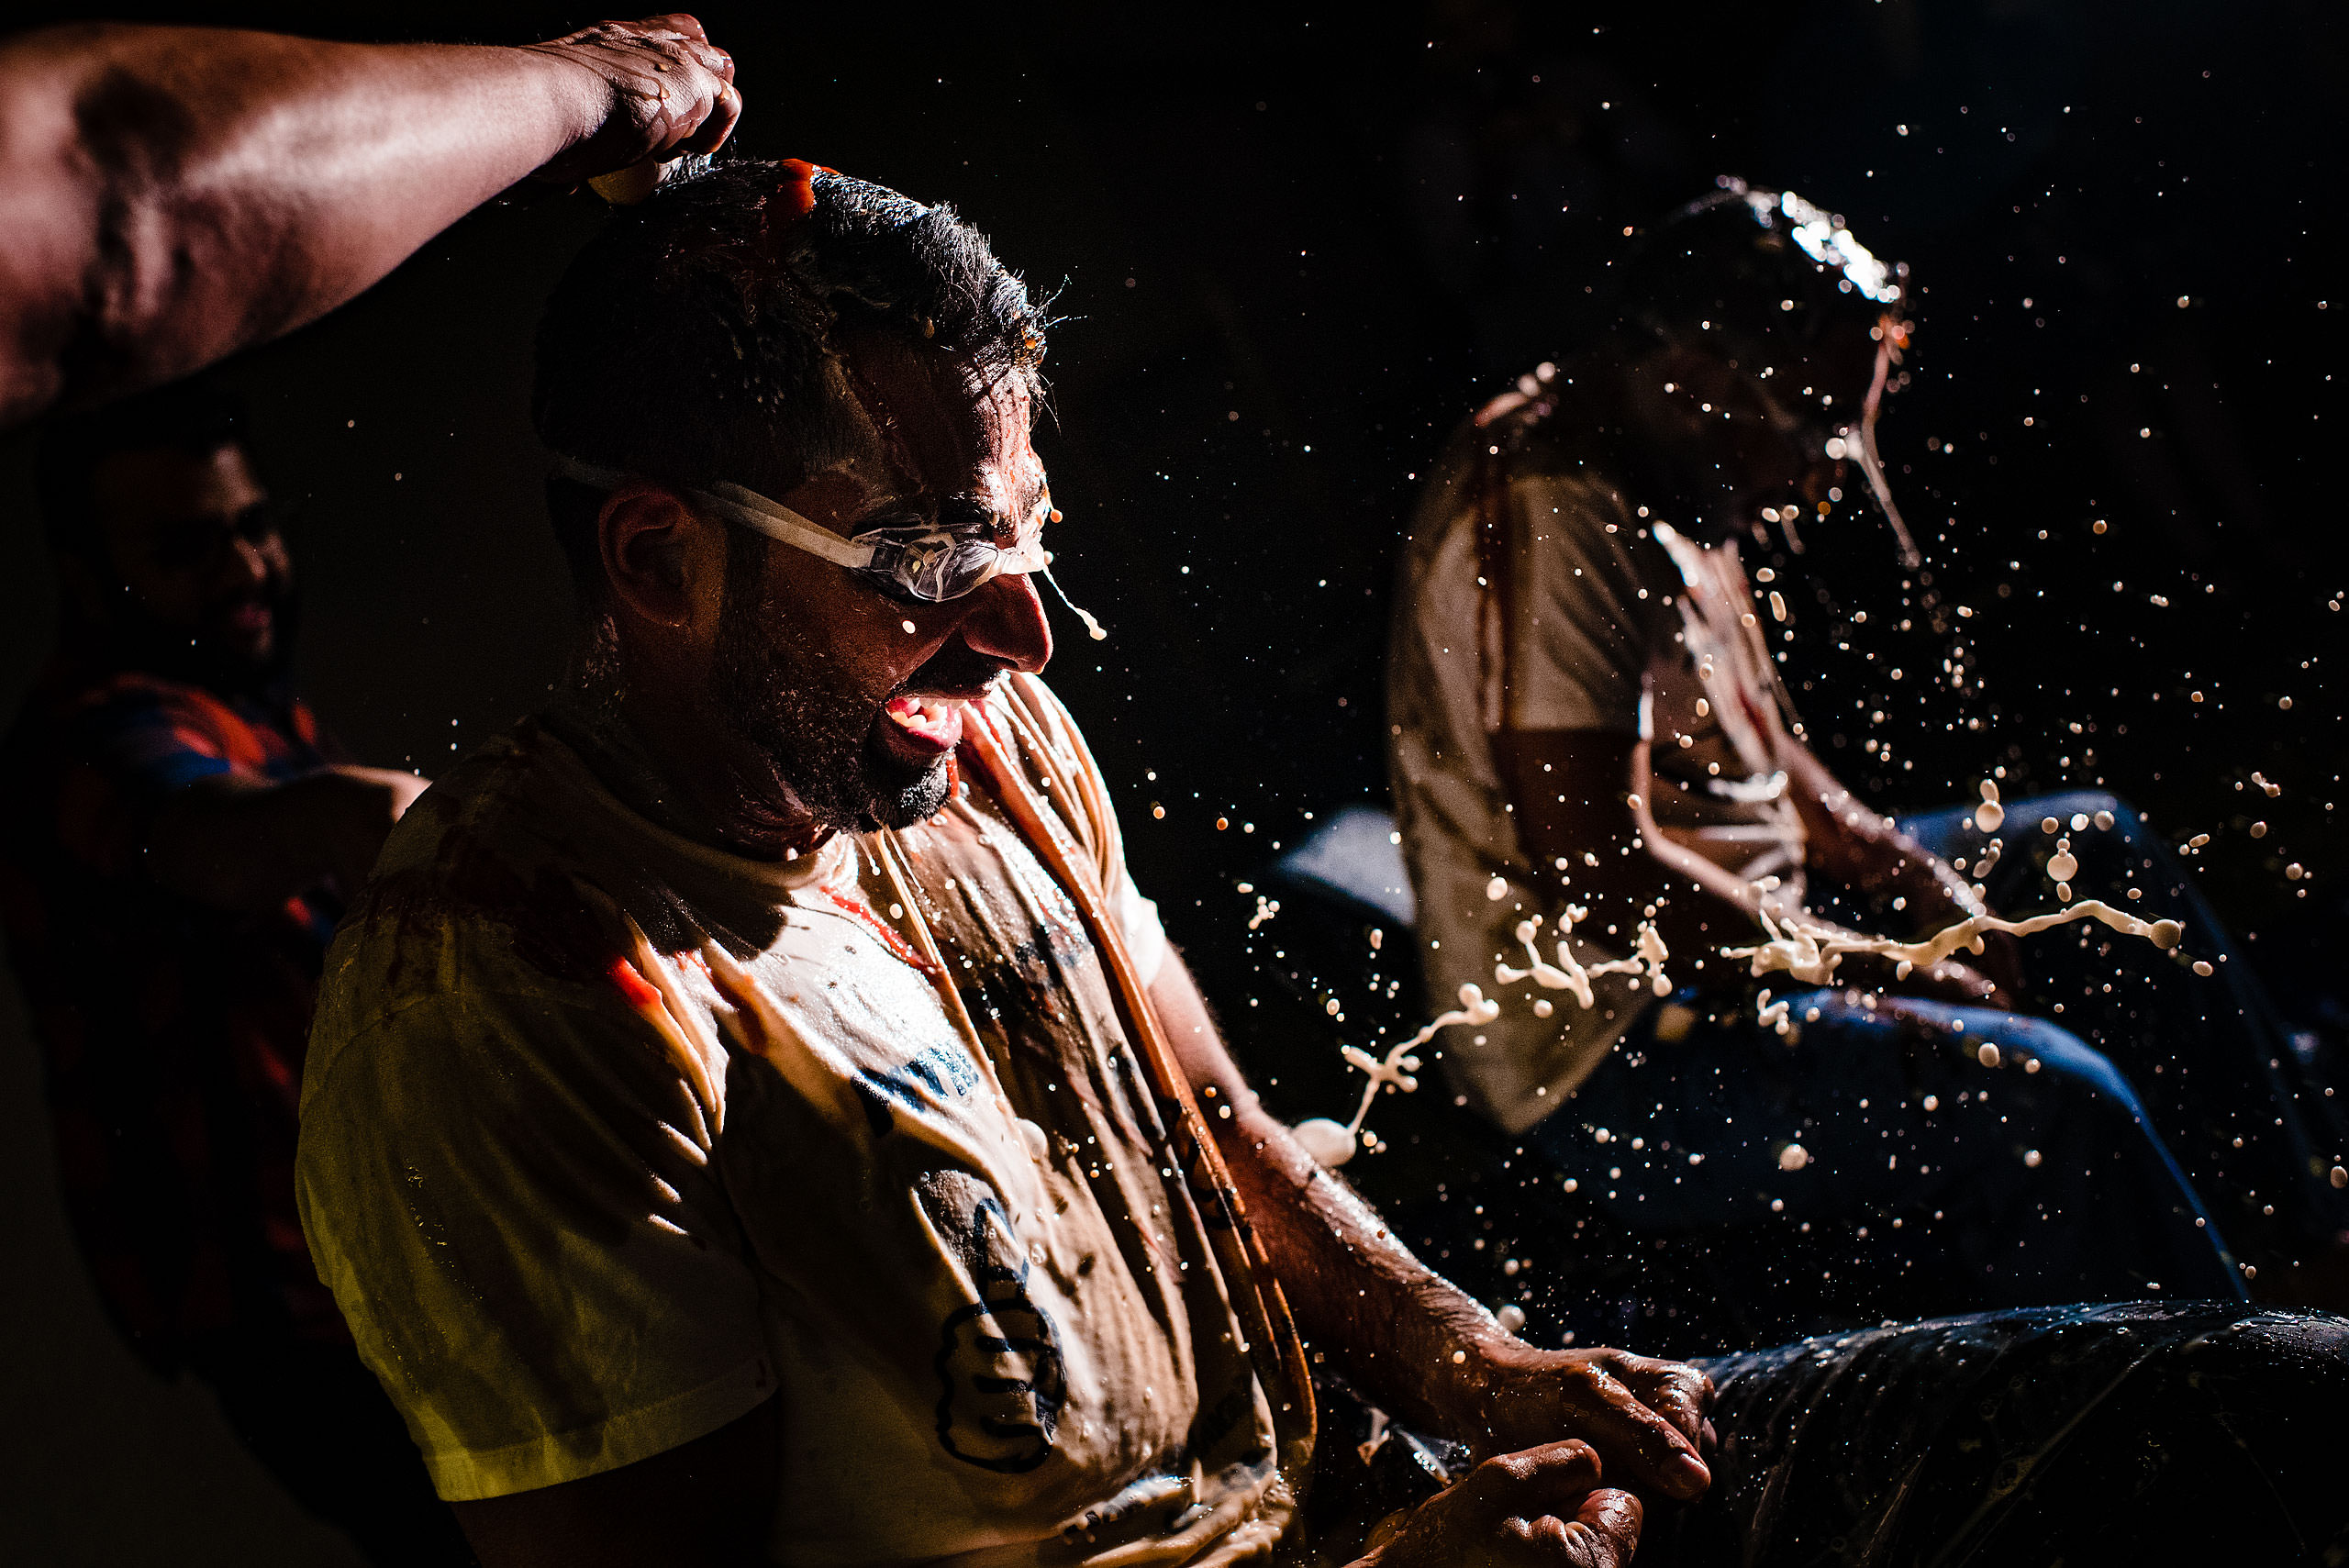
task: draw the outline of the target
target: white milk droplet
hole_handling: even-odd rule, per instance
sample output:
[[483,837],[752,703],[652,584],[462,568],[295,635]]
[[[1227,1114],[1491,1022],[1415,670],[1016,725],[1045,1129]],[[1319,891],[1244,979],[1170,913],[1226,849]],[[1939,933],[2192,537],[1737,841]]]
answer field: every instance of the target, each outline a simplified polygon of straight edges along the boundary
[[1315,1118],[1297,1124],[1291,1131],[1300,1146],[1323,1168],[1335,1168],[1347,1162],[1356,1151],[1355,1136],[1342,1125],[1328,1118]]
[[1496,875],[1488,883],[1486,891],[1486,895],[1488,900],[1497,902],[1506,896],[1508,892],[1508,884],[1503,877]]
[[1515,1304],[1508,1304],[1500,1307],[1496,1315],[1497,1320],[1504,1331],[1514,1334],[1522,1329],[1526,1321],[1526,1317],[1522,1309]]
[[[1986,799],[1975,811],[1974,819],[1978,829],[1985,833],[1995,832],[2002,826],[2005,815],[2003,808],[1996,800]],[[1985,784],[1986,790],[1994,787]]]
[[2051,857],[2047,863],[2046,870],[2050,878],[2060,883],[2068,883],[2076,875],[2078,869],[2076,859],[2067,851],[2060,851]]
[[1789,1173],[1798,1171],[1806,1167],[1809,1161],[1809,1154],[1799,1143],[1789,1143],[1779,1153],[1777,1163],[1781,1171]]

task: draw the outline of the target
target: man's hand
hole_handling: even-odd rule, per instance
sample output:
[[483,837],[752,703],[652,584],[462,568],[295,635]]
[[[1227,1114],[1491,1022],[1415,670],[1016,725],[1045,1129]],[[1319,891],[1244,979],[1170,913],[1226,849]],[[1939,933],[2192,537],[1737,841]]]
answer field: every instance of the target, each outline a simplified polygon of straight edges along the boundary
[[1618,1473],[1675,1498],[1693,1498],[1710,1483],[1698,1451],[1711,1383],[1694,1368],[1610,1350],[1541,1351],[1512,1338],[1475,1302],[1421,1265],[1357,1195],[1315,1163],[1281,1123],[1267,1114],[1232,1065],[1186,966],[1170,954],[1150,993],[1152,1005],[1198,1091],[1231,1107],[1235,1115],[1208,1121],[1246,1207],[1249,1224],[1273,1262],[1299,1327],[1317,1351],[1357,1388],[1407,1425],[1466,1441],[1486,1456],[1579,1439]]
[[732,56],[710,44],[700,23],[690,15],[674,14],[635,22],[605,21],[560,39],[531,49],[578,70],[582,87],[595,96],[585,124],[594,128],[538,172],[539,178],[562,184],[644,163],[715,151],[729,138],[741,112],[741,97],[733,83]]
[[1355,1568],[1624,1568],[1637,1546],[1643,1514],[1638,1500],[1626,1492],[1598,1486],[1602,1468],[1598,1454],[1585,1442],[1569,1440],[1486,1459],[1459,1483],[1413,1510],[1395,1531],[1372,1548]]
[[1481,1395],[1479,1425],[1474,1433],[1461,1433],[1480,1454],[1503,1453],[1573,1437],[1591,1445],[1614,1471],[1682,1499],[1698,1496],[1709,1483],[1709,1472],[1696,1451],[1712,1440],[1705,1413],[1714,1392],[1710,1379],[1696,1367],[1614,1350],[1543,1351],[1508,1338],[1484,1348],[1467,1370]]

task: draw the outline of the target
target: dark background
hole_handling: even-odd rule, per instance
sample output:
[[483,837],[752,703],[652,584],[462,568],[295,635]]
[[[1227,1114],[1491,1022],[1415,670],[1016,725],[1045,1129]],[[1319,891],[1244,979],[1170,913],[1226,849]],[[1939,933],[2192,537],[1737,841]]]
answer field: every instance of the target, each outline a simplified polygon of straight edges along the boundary
[[[1443,432],[1515,373],[1572,347],[1586,290],[1638,227],[1731,172],[1802,191],[1915,271],[1921,330],[1883,437],[1897,491],[1931,558],[1911,578],[1864,509],[1813,528],[1791,572],[1797,637],[1786,669],[1831,764],[1887,812],[1956,799],[2001,762],[2009,792],[2103,780],[2177,839],[2208,831],[2204,884],[2301,1019],[2340,1022],[2341,595],[2349,588],[2332,463],[2343,294],[2336,257],[2343,34],[2321,1],[1829,0],[1784,6],[1543,6],[1461,0],[1421,8],[706,7],[699,14],[737,58],[749,105],[738,148],[815,159],[960,207],[1054,306],[1052,418],[1040,439],[1063,510],[1062,582],[1115,633],[1105,645],[1064,634],[1053,673],[1119,793],[1135,872],[1236,1024],[1258,991],[1237,884],[1332,805],[1384,796],[1380,666],[1395,539]],[[477,213],[351,307],[239,363],[265,478],[298,504],[306,689],[364,760],[435,769],[539,702],[559,671],[569,603],[536,495],[541,461],[524,416],[536,306],[601,209],[587,195],[531,194]],[[62,1233],[30,1048],[11,1007],[0,1062],[0,1560],[70,1563],[347,1562],[228,1445],[202,1394],[153,1383],[110,1340]],[[524,41],[595,19],[548,6],[176,6],[137,15],[365,38]],[[52,624],[21,432],[1,442],[0,695],[14,704],[41,661]],[[1962,652],[1966,688],[1953,695],[1942,662]],[[35,6],[23,25],[83,12]]]

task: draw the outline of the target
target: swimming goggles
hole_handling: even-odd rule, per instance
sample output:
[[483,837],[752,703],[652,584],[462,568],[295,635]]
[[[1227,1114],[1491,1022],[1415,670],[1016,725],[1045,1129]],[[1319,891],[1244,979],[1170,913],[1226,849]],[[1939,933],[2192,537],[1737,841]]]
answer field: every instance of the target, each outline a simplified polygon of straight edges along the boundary
[[[1041,544],[1041,529],[1052,512],[1049,500],[1041,498],[1008,548],[997,543],[984,524],[961,528],[923,523],[872,528],[846,538],[820,527],[798,513],[747,488],[721,482],[704,489],[675,487],[678,495],[733,523],[856,573],[891,595],[925,603],[940,603],[965,597],[999,574],[1042,573],[1052,559]],[[557,474],[607,492],[633,476],[556,453],[552,464]]]

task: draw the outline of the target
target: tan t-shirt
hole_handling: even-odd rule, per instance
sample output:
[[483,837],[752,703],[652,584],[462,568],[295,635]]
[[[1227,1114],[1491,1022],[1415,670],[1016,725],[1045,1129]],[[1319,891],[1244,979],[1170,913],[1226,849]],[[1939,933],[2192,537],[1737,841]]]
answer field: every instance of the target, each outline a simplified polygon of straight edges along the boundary
[[[1527,967],[1514,928],[1540,911],[1545,958],[1562,911],[1518,837],[1487,737],[1501,730],[1608,730],[1650,739],[1655,819],[1675,837],[1746,875],[1798,878],[1803,835],[1774,763],[1785,732],[1785,700],[1764,635],[1771,612],[1748,584],[1732,542],[1709,549],[1636,512],[1616,482],[1538,428],[1521,442],[1503,439],[1511,410],[1497,405],[1490,422],[1467,426],[1450,445],[1419,506],[1401,571],[1388,664],[1391,777],[1431,994],[1448,997],[1465,981],[1493,992],[1497,961]],[[1443,1064],[1475,1109],[1514,1134],[1538,1122],[1594,1069],[1653,998],[1636,977],[1603,977],[1592,1012],[1529,983],[1503,994],[1503,1013],[1490,1025],[1449,1029]],[[1623,955],[1629,933],[1576,940],[1575,953],[1585,964]],[[1481,498],[1489,469],[1499,483],[1496,526],[1487,538]],[[1624,787],[1610,780],[1571,783],[1604,794]],[[1553,1017],[1536,1017],[1534,1000],[1552,1000]]]
[[[298,1191],[312,1248],[366,1358],[405,1414],[442,1496],[467,1500],[544,1486],[643,1459],[714,1430],[779,1393],[785,1438],[772,1560],[795,1564],[1220,1563],[1267,1549],[1293,1508],[1275,1454],[1299,1414],[1273,1408],[1094,945],[1074,907],[987,793],[966,780],[937,818],[896,835],[843,836],[786,864],[745,860],[666,832],[619,803],[562,740],[529,721],[438,782],[404,820],[331,952],[306,1079]],[[1129,951],[1148,970],[1165,953],[1154,912],[1125,876],[1115,821],[1098,806],[1062,825],[1101,863]],[[1027,679],[996,695],[1066,739],[1059,765],[1098,778],[1050,694]],[[950,1007],[910,916],[918,912],[962,1005]]]

